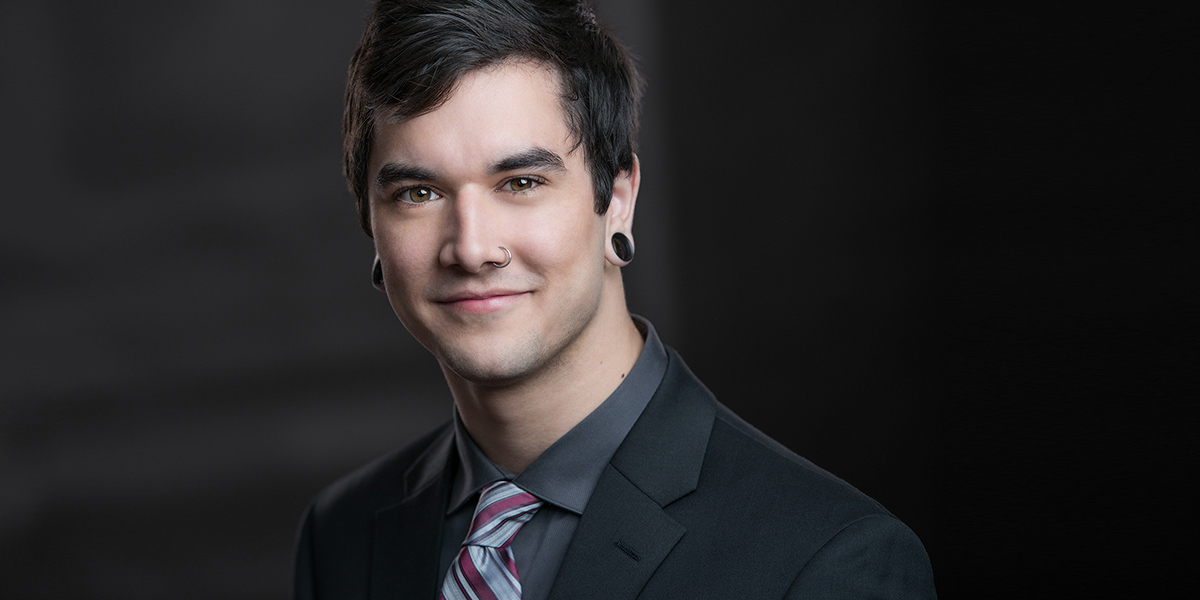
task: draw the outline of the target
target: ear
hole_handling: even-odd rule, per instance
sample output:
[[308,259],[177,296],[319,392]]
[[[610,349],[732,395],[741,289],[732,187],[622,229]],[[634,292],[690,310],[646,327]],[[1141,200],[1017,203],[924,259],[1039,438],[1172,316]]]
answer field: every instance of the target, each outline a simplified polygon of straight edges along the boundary
[[621,233],[628,237],[632,245],[633,238],[632,231],[634,211],[640,183],[640,162],[635,153],[631,168],[618,174],[613,183],[613,191],[609,207],[604,216],[606,224],[605,253],[607,261],[619,267],[626,265],[629,261],[618,257],[611,244],[612,236],[617,233]]

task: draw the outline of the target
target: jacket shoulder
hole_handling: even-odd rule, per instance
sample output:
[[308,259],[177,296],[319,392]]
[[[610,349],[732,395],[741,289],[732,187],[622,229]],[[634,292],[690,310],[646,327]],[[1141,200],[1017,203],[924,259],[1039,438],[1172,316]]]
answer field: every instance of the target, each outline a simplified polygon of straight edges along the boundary
[[[691,371],[677,353],[670,350],[671,363],[660,391],[664,402],[676,407],[673,413],[657,419],[656,434],[672,438],[669,445],[677,446],[695,438],[704,443],[694,450],[703,457],[696,489],[702,496],[735,497],[746,494],[749,503],[790,501],[809,516],[825,515],[821,521],[848,521],[870,514],[892,516],[882,505],[839,478],[771,438],[741,418],[718,400]],[[685,425],[685,414],[702,416]],[[787,511],[787,515],[795,515],[797,511]]]
[[[847,482],[787,448],[748,423],[722,404],[718,403],[709,449],[712,460],[732,463],[729,466],[747,475],[753,475],[759,488],[775,489],[786,497],[795,494],[805,499],[805,503],[812,506],[814,511],[826,511],[848,520],[872,514],[892,516],[885,507]],[[720,455],[727,452],[731,457],[722,459]]]
[[380,509],[396,504],[422,487],[431,484],[445,468],[453,438],[452,422],[448,422],[417,439],[359,467],[328,485],[318,493],[312,502],[310,510],[315,520],[355,518],[368,520]]
[[365,597],[371,572],[373,540],[376,515],[382,510],[401,502],[413,493],[440,480],[452,445],[453,428],[447,423],[416,440],[360,467],[340,478],[319,492],[309,505],[297,535],[294,576],[294,597],[298,600],[309,600],[321,597]]
[[[669,390],[674,398],[711,415],[701,467],[694,491],[663,507],[687,531],[664,569],[675,576],[664,576],[657,584],[687,588],[694,597],[716,597],[753,590],[748,597],[808,597],[841,590],[832,597],[868,597],[929,598],[934,596],[929,559],[917,536],[885,507],[850,484],[770,438],[721,403],[680,363],[680,374]],[[661,432],[667,436],[681,431],[669,424]],[[709,565],[699,574],[691,565]]]

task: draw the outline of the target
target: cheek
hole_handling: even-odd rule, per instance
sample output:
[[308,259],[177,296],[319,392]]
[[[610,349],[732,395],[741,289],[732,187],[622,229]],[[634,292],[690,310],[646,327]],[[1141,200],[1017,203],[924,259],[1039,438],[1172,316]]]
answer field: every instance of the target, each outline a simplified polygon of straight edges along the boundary
[[584,267],[593,257],[603,261],[603,247],[601,241],[604,231],[603,221],[593,213],[582,214],[564,212],[541,215],[535,220],[526,222],[524,229],[525,244],[546,266],[554,265],[577,268]]
[[426,272],[430,270],[431,256],[436,257],[436,249],[433,249],[433,242],[430,236],[415,232],[388,231],[376,233],[375,244],[376,250],[383,264],[388,289],[407,290],[416,289]]

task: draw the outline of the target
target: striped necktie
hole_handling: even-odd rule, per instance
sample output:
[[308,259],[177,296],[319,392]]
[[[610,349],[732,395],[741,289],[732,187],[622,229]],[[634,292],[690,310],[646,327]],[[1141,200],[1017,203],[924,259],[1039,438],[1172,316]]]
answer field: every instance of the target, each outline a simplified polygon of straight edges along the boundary
[[520,528],[532,518],[543,502],[509,481],[501,481],[486,486],[482,492],[467,536],[443,583],[440,600],[520,600],[521,587],[510,545]]

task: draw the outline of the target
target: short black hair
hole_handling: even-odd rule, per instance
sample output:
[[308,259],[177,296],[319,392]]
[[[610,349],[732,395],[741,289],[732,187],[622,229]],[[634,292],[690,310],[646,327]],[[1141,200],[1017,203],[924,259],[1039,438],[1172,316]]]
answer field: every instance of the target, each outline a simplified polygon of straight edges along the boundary
[[611,198],[613,181],[619,173],[633,169],[642,82],[628,50],[602,28],[590,7],[579,0],[377,0],[351,61],[345,99],[343,169],[356,200],[362,227],[371,236],[367,175],[376,124],[381,119],[408,119],[433,111],[448,99],[460,77],[469,72],[511,60],[529,60],[549,67],[559,75],[565,119],[578,147],[583,147],[595,193],[595,212],[605,214]]

